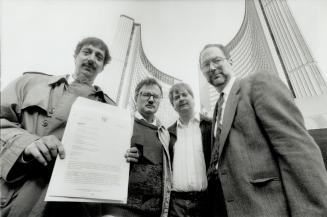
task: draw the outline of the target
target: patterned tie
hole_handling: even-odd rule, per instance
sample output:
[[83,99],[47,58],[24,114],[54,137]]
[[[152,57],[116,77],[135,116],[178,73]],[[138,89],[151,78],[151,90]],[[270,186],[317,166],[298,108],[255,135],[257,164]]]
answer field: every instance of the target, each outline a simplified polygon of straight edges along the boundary
[[219,142],[220,135],[221,133],[222,125],[220,122],[222,114],[222,108],[224,101],[224,93],[222,92],[218,100],[217,105],[216,125],[216,131],[214,143],[214,146],[212,150],[211,159],[210,165],[208,171],[208,178],[217,172],[216,168],[215,168],[218,162],[219,146],[220,145]]

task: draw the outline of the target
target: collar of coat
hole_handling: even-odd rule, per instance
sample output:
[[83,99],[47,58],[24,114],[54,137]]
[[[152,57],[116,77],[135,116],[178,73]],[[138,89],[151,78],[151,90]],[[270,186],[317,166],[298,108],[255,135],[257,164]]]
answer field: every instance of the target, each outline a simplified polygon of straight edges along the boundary
[[[103,91],[99,86],[95,85],[93,85],[93,87],[95,90],[95,94],[100,97],[106,102],[110,104],[116,105],[116,103],[106,94]],[[49,85],[53,85],[58,83],[65,82],[68,86],[68,81],[67,79],[68,75],[50,75],[50,77],[48,83]]]

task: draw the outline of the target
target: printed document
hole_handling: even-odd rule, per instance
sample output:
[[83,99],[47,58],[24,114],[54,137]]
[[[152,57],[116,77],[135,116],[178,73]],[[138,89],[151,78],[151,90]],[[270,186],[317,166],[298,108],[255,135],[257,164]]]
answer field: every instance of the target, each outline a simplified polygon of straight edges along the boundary
[[79,97],[72,106],[64,134],[62,141],[66,154],[64,160],[57,157],[46,196],[45,201],[70,201],[116,203],[127,203],[127,198],[129,170],[129,165],[124,157],[125,152],[130,146],[130,142],[132,133],[133,121],[129,110]]

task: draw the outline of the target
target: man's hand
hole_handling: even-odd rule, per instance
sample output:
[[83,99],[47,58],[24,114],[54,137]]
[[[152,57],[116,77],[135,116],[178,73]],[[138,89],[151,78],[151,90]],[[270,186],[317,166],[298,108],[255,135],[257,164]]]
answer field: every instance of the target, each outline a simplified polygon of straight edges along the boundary
[[136,147],[131,147],[131,148],[127,150],[125,155],[124,156],[127,162],[134,162],[134,163],[138,162],[140,156],[139,151]]
[[35,141],[29,145],[24,149],[23,158],[25,159],[33,157],[34,158],[38,161],[45,166],[53,159],[55,159],[58,154],[62,160],[65,156],[65,153],[64,148],[60,141],[54,136],[53,135],[49,135],[41,138]]

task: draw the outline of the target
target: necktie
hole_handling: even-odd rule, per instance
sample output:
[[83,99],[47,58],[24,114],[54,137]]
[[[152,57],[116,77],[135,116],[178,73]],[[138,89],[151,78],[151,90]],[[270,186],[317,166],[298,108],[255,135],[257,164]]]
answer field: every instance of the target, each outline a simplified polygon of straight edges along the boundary
[[224,101],[224,93],[222,92],[217,102],[217,106],[216,125],[216,132],[213,149],[212,148],[210,167],[209,165],[208,173],[208,177],[209,177],[217,172],[216,168],[215,168],[218,162],[219,146],[219,140],[221,132],[222,127],[221,120],[220,122],[222,115],[222,108]]
[[216,130],[216,138],[218,138],[219,139],[221,131],[222,124],[220,123],[221,121],[222,112],[222,108],[224,101],[224,93],[223,91],[220,95],[220,96],[217,103],[217,108],[216,125],[217,125]]

